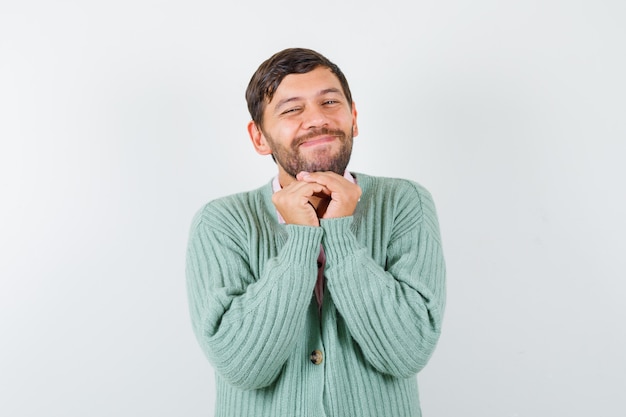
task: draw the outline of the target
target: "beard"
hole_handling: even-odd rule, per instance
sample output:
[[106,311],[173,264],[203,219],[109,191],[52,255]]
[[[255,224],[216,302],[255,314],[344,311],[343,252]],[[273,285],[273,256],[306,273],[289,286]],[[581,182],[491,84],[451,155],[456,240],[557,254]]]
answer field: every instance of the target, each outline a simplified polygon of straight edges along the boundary
[[[299,172],[311,172],[330,171],[343,176],[349,162],[352,150],[353,136],[352,131],[348,134],[341,130],[335,130],[324,128],[317,129],[295,139],[289,147],[284,146],[275,142],[268,136],[266,137],[272,148],[272,155],[275,161],[291,176],[295,178]],[[323,146],[308,152],[308,156],[304,156],[300,151],[300,145],[306,141],[321,135],[331,135],[337,137],[341,145],[339,150],[332,154],[327,147]]]

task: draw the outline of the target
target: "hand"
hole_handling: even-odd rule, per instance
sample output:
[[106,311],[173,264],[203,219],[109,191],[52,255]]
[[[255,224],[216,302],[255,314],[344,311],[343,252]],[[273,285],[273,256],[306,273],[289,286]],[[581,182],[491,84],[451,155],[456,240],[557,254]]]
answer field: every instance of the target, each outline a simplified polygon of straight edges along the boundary
[[353,215],[362,193],[361,189],[358,185],[351,182],[345,178],[333,172],[316,172],[312,173],[302,172],[296,176],[297,182],[302,182],[310,184],[316,184],[323,187],[321,192],[329,197],[324,200],[317,206],[317,217],[325,219],[332,218],[344,217]]
[[322,184],[311,182],[296,180],[283,188],[272,195],[272,200],[276,208],[287,224],[293,224],[311,226],[319,226],[320,224],[316,208],[322,204],[319,202],[330,198],[330,193]]

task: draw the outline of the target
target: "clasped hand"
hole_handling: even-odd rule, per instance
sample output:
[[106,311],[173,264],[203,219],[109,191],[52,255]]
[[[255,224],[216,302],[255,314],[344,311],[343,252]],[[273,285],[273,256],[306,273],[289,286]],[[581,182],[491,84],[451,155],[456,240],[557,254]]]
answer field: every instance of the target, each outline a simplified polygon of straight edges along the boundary
[[319,226],[319,219],[336,218],[350,216],[354,213],[362,191],[358,185],[333,172],[300,172],[294,181],[281,190],[274,193],[272,199],[275,206],[287,224],[292,224],[312,226]]

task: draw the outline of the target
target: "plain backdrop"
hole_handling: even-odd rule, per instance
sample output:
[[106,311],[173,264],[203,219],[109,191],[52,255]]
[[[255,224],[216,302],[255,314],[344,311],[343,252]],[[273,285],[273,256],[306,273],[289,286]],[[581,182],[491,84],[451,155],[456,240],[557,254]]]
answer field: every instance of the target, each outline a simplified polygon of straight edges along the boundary
[[276,51],[295,46],[317,49],[339,65],[348,77],[359,114],[360,131],[349,168],[369,174],[410,178],[429,188],[437,204],[448,269],[448,299],[443,334],[432,360],[418,376],[424,417],[623,417],[626,385],[626,284],[625,223],[626,95],[626,3],[621,0],[401,1],[375,2],[328,0],[304,3],[277,1],[0,1],[0,415],[9,417],[212,416],[214,400],[213,372],[192,335],[187,306],[184,270],[187,235],[193,214],[210,199],[264,185],[277,171],[270,157],[257,156],[247,137],[244,89],[259,64]]

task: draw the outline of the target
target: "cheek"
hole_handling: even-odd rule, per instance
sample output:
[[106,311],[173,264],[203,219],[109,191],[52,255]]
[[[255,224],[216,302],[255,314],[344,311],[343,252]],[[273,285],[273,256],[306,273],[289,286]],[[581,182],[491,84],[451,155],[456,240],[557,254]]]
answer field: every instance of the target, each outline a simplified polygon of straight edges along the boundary
[[298,126],[293,123],[282,123],[281,125],[276,127],[273,132],[273,138],[283,145],[287,146],[300,134]]

